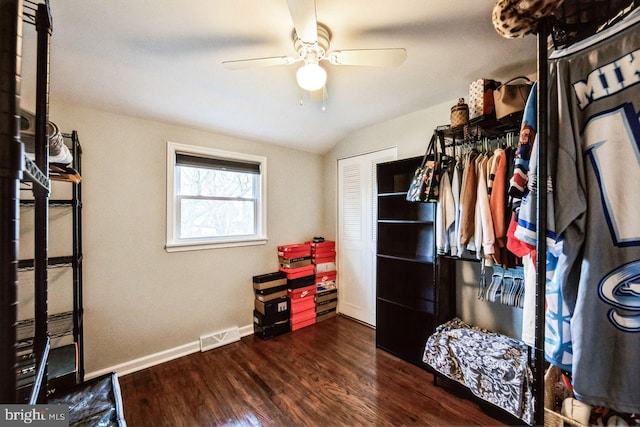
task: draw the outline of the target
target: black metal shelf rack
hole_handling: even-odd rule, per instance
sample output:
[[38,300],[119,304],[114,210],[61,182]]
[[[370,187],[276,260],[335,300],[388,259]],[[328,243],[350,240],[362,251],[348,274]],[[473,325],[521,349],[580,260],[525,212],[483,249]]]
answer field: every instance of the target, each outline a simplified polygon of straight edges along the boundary
[[[18,373],[26,360],[34,374],[28,403],[47,402],[47,364],[52,338],[71,334],[78,350],[78,372],[81,380],[84,373],[82,331],[82,265],[80,184],[73,184],[71,200],[50,200],[48,111],[49,105],[49,58],[52,23],[49,1],[37,3],[30,0],[1,0],[0,5],[0,137],[0,272],[0,378],[0,403],[19,403]],[[26,156],[20,133],[20,115],[23,23],[35,28],[36,36],[35,161]],[[49,230],[49,207],[62,205],[71,207],[73,220],[73,247],[71,256],[48,258]],[[73,308],[70,312],[48,314],[48,268],[64,266],[73,268]],[[34,318],[18,322],[17,317],[18,271],[34,270]],[[20,233],[19,229],[20,207],[33,205],[34,215],[33,260],[19,260]],[[76,131],[64,135],[73,155],[75,168],[79,171],[81,149]],[[21,186],[24,182],[34,197],[21,201]],[[18,352],[22,358],[18,364]]]
[[[72,275],[72,290],[73,294],[72,309],[68,311],[51,313],[47,316],[48,334],[51,341],[51,358],[55,352],[65,365],[74,368],[76,382],[84,382],[83,302],[82,241],[82,220],[81,182],[62,184],[71,186],[71,194],[69,198],[59,199],[49,199],[49,207],[58,210],[70,210],[72,218],[72,241],[70,255],[52,257],[48,257],[47,261],[48,269],[71,269]],[[18,353],[18,364],[33,360],[33,352],[35,340],[34,318],[17,321],[16,349]],[[77,131],[67,134],[62,134],[65,143],[70,149],[73,160],[72,166],[80,175],[82,170],[81,160],[82,150]],[[34,271],[35,266],[35,259],[19,259],[18,264],[18,272]],[[19,389],[24,388],[30,389],[31,385],[25,377],[29,377],[32,373],[17,369]],[[70,336],[74,343],[66,345],[73,347],[70,351],[56,346],[56,339]],[[34,207],[35,199],[20,199],[20,207],[25,208]],[[49,371],[48,376],[50,386],[52,379],[56,379],[56,372]]]
[[[46,400],[46,387],[41,387],[46,377],[46,365],[50,343],[47,331],[47,301],[48,201],[50,193],[48,139],[49,51],[52,26],[49,2],[38,4],[27,1],[4,1],[0,3],[0,72],[3,76],[0,80],[0,182],[0,269],[2,273],[0,281],[0,376],[4,379],[0,384],[0,402],[15,402],[17,398],[16,386],[17,286],[19,234],[18,228],[19,214],[19,186],[21,181],[31,181],[34,198],[35,221],[34,250],[35,289],[34,350],[37,374],[29,402]],[[24,155],[24,147],[20,139],[20,110],[22,21],[35,27],[37,34],[35,151],[35,164]]]

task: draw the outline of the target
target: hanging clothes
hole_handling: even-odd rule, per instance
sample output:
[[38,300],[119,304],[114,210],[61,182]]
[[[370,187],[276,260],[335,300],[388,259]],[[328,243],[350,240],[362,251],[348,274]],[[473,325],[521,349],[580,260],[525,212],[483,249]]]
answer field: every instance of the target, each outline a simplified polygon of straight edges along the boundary
[[637,213],[640,200],[637,184],[640,180],[640,123],[637,118],[640,107],[640,12],[636,11],[627,19],[566,49],[554,52],[549,58],[549,97],[552,108],[549,112],[549,150],[557,154],[556,164],[550,163],[551,172],[555,174],[555,230],[562,238],[564,247],[557,266],[573,274],[563,276],[560,284],[566,301],[573,313],[571,324],[573,351],[573,383],[575,397],[588,404],[606,406],[622,412],[640,413],[640,382],[637,374],[640,370],[640,227]]
[[490,184],[489,200],[495,238],[494,253],[494,258],[495,262],[506,268],[508,267],[508,260],[506,248],[507,232],[507,222],[506,218],[507,206],[507,174],[508,154],[509,148],[502,149],[500,148],[495,150],[493,156],[494,160],[490,176]]
[[[436,246],[437,254],[442,255],[450,252],[452,244],[451,241],[452,229],[455,229],[455,204],[449,174],[449,168],[446,168],[443,172],[440,179],[439,198],[436,208]],[[453,246],[457,245],[453,242]]]
[[477,162],[477,174],[478,180],[476,189],[477,193],[476,200],[475,241],[476,253],[476,257],[482,261],[485,266],[492,266],[494,250],[495,238],[489,203],[487,180],[488,175],[487,168],[491,158],[486,155],[482,155]]
[[460,159],[457,158],[451,171],[452,175],[451,191],[452,191],[454,207],[454,224],[450,231],[449,238],[451,246],[450,250],[451,256],[460,256],[459,243],[459,215],[460,203],[461,181],[461,169],[462,165]]
[[[538,146],[537,127],[537,84],[534,85],[525,107],[521,132],[516,158],[516,166],[509,193],[512,197],[512,206],[515,208],[512,223],[509,228],[507,246],[516,256],[523,257],[526,271],[535,271],[536,253],[537,207],[536,202],[537,150]],[[545,336],[544,353],[547,361],[567,371],[572,371],[571,313],[565,302],[560,284],[569,271],[562,267],[557,269],[558,264],[557,260],[563,244],[555,236],[553,224],[554,207],[553,189],[550,185],[547,189],[547,229],[546,282]],[[523,341],[534,344],[535,331],[527,328],[535,328],[535,313],[536,275],[525,274],[525,293],[523,307]]]
[[477,184],[476,161],[479,153],[475,150],[470,152],[465,170],[460,206],[461,206],[460,223],[460,243],[461,247],[469,244],[473,237],[475,226],[475,215],[477,192]]

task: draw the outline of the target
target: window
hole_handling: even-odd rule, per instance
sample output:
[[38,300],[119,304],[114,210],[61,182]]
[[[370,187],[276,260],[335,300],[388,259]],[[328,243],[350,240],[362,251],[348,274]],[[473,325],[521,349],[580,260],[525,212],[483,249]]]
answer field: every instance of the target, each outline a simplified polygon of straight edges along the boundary
[[266,158],[250,155],[168,142],[167,147],[167,235],[166,250],[176,251],[247,245],[264,244],[266,240]]

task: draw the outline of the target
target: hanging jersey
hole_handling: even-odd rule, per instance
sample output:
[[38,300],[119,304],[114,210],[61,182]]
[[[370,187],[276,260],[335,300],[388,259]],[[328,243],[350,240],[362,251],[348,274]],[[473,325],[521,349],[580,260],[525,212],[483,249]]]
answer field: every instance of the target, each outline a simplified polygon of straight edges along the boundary
[[[553,218],[554,214],[553,189],[548,181],[547,192],[547,240],[545,298],[545,336],[544,349],[545,359],[556,366],[568,371],[572,371],[572,344],[570,324],[571,313],[564,300],[561,286],[566,270],[558,267],[558,255],[562,248],[562,242],[556,238]],[[532,89],[526,104],[518,149],[520,154],[516,162],[516,171],[512,180],[511,193],[514,203],[519,195],[522,198],[517,207],[517,226],[512,236],[521,243],[511,242],[511,247],[519,247],[519,251],[529,248],[533,252],[536,246],[537,230],[537,192],[535,183],[538,172],[537,95],[537,82]],[[525,328],[534,324],[530,319],[535,318],[536,273],[525,276],[525,298],[527,302],[523,308],[523,341],[534,344],[535,331]],[[528,262],[535,262],[532,258]]]
[[554,151],[556,163],[550,167],[555,173],[555,231],[563,238],[563,250],[558,260],[558,267],[569,273],[561,284],[565,299],[574,312],[571,324],[573,343],[573,384],[576,398],[590,404],[607,406],[622,412],[640,413],[640,277],[640,222],[638,218],[640,170],[640,124],[638,120],[640,105],[640,13],[636,13],[620,23],[566,49],[554,52],[549,59],[549,121],[549,149]]

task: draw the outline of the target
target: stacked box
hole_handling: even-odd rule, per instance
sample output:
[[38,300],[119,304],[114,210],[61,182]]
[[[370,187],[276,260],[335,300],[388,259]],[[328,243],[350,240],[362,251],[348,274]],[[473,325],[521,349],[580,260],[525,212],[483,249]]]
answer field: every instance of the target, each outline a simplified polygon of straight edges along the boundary
[[312,260],[315,267],[314,270],[316,274],[316,284],[319,292],[326,290],[337,289],[337,281],[335,241],[328,241],[326,240],[321,242],[310,242]]
[[306,243],[300,244],[294,244],[282,245],[278,246],[278,257],[283,258],[290,260],[294,259],[307,257],[311,256],[311,248],[310,244]]
[[335,241],[324,241],[320,242],[310,242],[311,249],[311,253],[313,264],[317,265],[331,262],[335,263],[336,256],[335,245]]
[[290,331],[290,303],[287,293],[288,287],[286,273],[279,271],[253,277],[253,287],[255,295],[254,310],[254,335],[264,339],[272,338]]
[[315,285],[316,281],[316,277],[314,273],[294,279],[287,279],[287,289],[295,289],[307,287],[313,285]]
[[312,264],[312,260],[310,255],[308,256],[293,258],[279,257],[279,264],[280,268],[293,269],[302,267],[307,266]]
[[321,291],[337,289],[337,270],[332,270],[334,271],[330,271],[322,273],[317,273],[315,277],[317,289]]
[[316,303],[316,322],[319,322],[328,318],[335,316],[337,312],[337,289],[333,289],[331,290],[326,290],[317,292],[315,297]]
[[288,268],[280,267],[279,270],[285,273],[287,279],[292,280],[306,277],[314,275],[314,269],[315,271],[314,265],[308,265],[302,267],[292,268]]
[[494,90],[498,88],[501,83],[491,79],[481,78],[473,81],[469,87],[468,103],[469,111],[469,119],[472,119],[480,117],[495,118]]
[[335,241],[324,240],[319,242],[310,242],[312,260],[314,264],[316,287],[316,322],[335,316],[337,312],[337,303],[338,299]]
[[316,320],[316,307],[315,303],[316,287],[313,283],[311,285],[294,289],[289,289],[288,294],[291,304],[290,316],[291,324],[291,331],[295,330],[314,324]]
[[290,313],[291,330],[296,330],[315,323],[315,304],[314,297],[316,289],[315,280],[315,267],[312,262],[311,245],[307,242],[300,244],[291,244],[278,246],[279,270],[285,274],[287,279],[287,295],[290,301],[291,308]]

